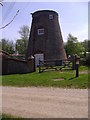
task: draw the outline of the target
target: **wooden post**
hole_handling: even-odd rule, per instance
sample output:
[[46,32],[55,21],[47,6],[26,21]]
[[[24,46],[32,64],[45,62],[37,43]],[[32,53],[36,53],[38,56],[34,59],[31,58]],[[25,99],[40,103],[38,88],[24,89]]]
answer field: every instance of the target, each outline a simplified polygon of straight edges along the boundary
[[79,77],[79,65],[80,57],[76,55],[76,77]]
[[79,64],[76,64],[76,77],[79,77]]
[[39,60],[39,73],[41,73],[41,71],[40,66],[41,68],[40,63],[40,58]]
[[72,70],[75,70],[76,69],[75,65],[76,67],[75,63],[76,65],[76,58],[74,54],[72,61]]

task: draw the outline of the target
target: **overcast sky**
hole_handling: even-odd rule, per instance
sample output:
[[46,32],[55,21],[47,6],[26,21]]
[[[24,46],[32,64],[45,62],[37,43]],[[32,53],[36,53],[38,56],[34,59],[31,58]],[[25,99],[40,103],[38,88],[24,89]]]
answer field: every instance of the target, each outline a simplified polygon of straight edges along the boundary
[[[0,36],[0,40],[2,38],[10,39],[8,40],[16,41],[16,39],[20,38],[20,36],[18,32],[21,26],[22,27],[24,25],[29,25],[27,26],[31,27],[32,16],[29,14],[39,10],[53,10],[57,12],[59,16],[59,23],[60,25],[63,38],[64,43],[65,42],[67,41],[67,37],[70,32],[73,36],[74,36],[78,38],[79,41],[84,41],[82,40],[88,39],[88,2],[57,2],[53,1],[55,2],[5,2],[3,3],[2,12],[2,26],[3,26],[10,22],[14,16],[16,14],[17,10],[21,10],[20,11],[14,20],[10,25],[3,29],[2,30],[2,36]],[[14,1],[16,0],[12,0]]]

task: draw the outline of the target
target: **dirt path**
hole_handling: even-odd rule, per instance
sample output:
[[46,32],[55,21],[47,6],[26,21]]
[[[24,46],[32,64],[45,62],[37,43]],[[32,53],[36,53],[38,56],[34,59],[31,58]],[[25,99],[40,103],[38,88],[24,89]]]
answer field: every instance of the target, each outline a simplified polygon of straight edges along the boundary
[[2,87],[3,95],[2,94],[3,106],[3,113],[11,114],[17,116],[21,116],[27,118],[63,118],[87,118],[88,116],[88,90],[84,89],[85,90],[75,89],[68,89],[50,88],[40,88],[32,87],[24,88],[6,87]]

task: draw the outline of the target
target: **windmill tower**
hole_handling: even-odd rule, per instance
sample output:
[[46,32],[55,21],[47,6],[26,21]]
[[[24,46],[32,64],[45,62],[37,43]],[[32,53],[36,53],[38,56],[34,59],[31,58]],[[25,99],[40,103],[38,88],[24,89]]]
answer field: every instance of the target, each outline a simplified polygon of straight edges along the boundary
[[37,11],[33,13],[32,14],[32,22],[30,34],[28,46],[27,48],[26,59],[30,58],[31,56],[35,56],[35,58],[38,65],[38,63],[39,59],[44,60],[42,59],[46,60],[65,59],[65,51],[64,49],[62,36],[59,24],[58,17],[58,13],[54,11],[48,10],[44,10],[40,11]]

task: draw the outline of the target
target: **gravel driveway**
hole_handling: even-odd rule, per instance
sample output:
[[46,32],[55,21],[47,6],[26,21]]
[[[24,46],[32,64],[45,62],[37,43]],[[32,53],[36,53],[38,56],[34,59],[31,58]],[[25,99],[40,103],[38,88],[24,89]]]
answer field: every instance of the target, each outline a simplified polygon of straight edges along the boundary
[[3,92],[2,98],[3,102],[2,107],[3,107],[2,109],[3,113],[9,114],[21,117],[28,118],[87,118],[88,116],[88,90],[86,89],[69,89],[53,88],[33,87],[25,87],[21,88],[13,87],[2,87],[2,94]]

